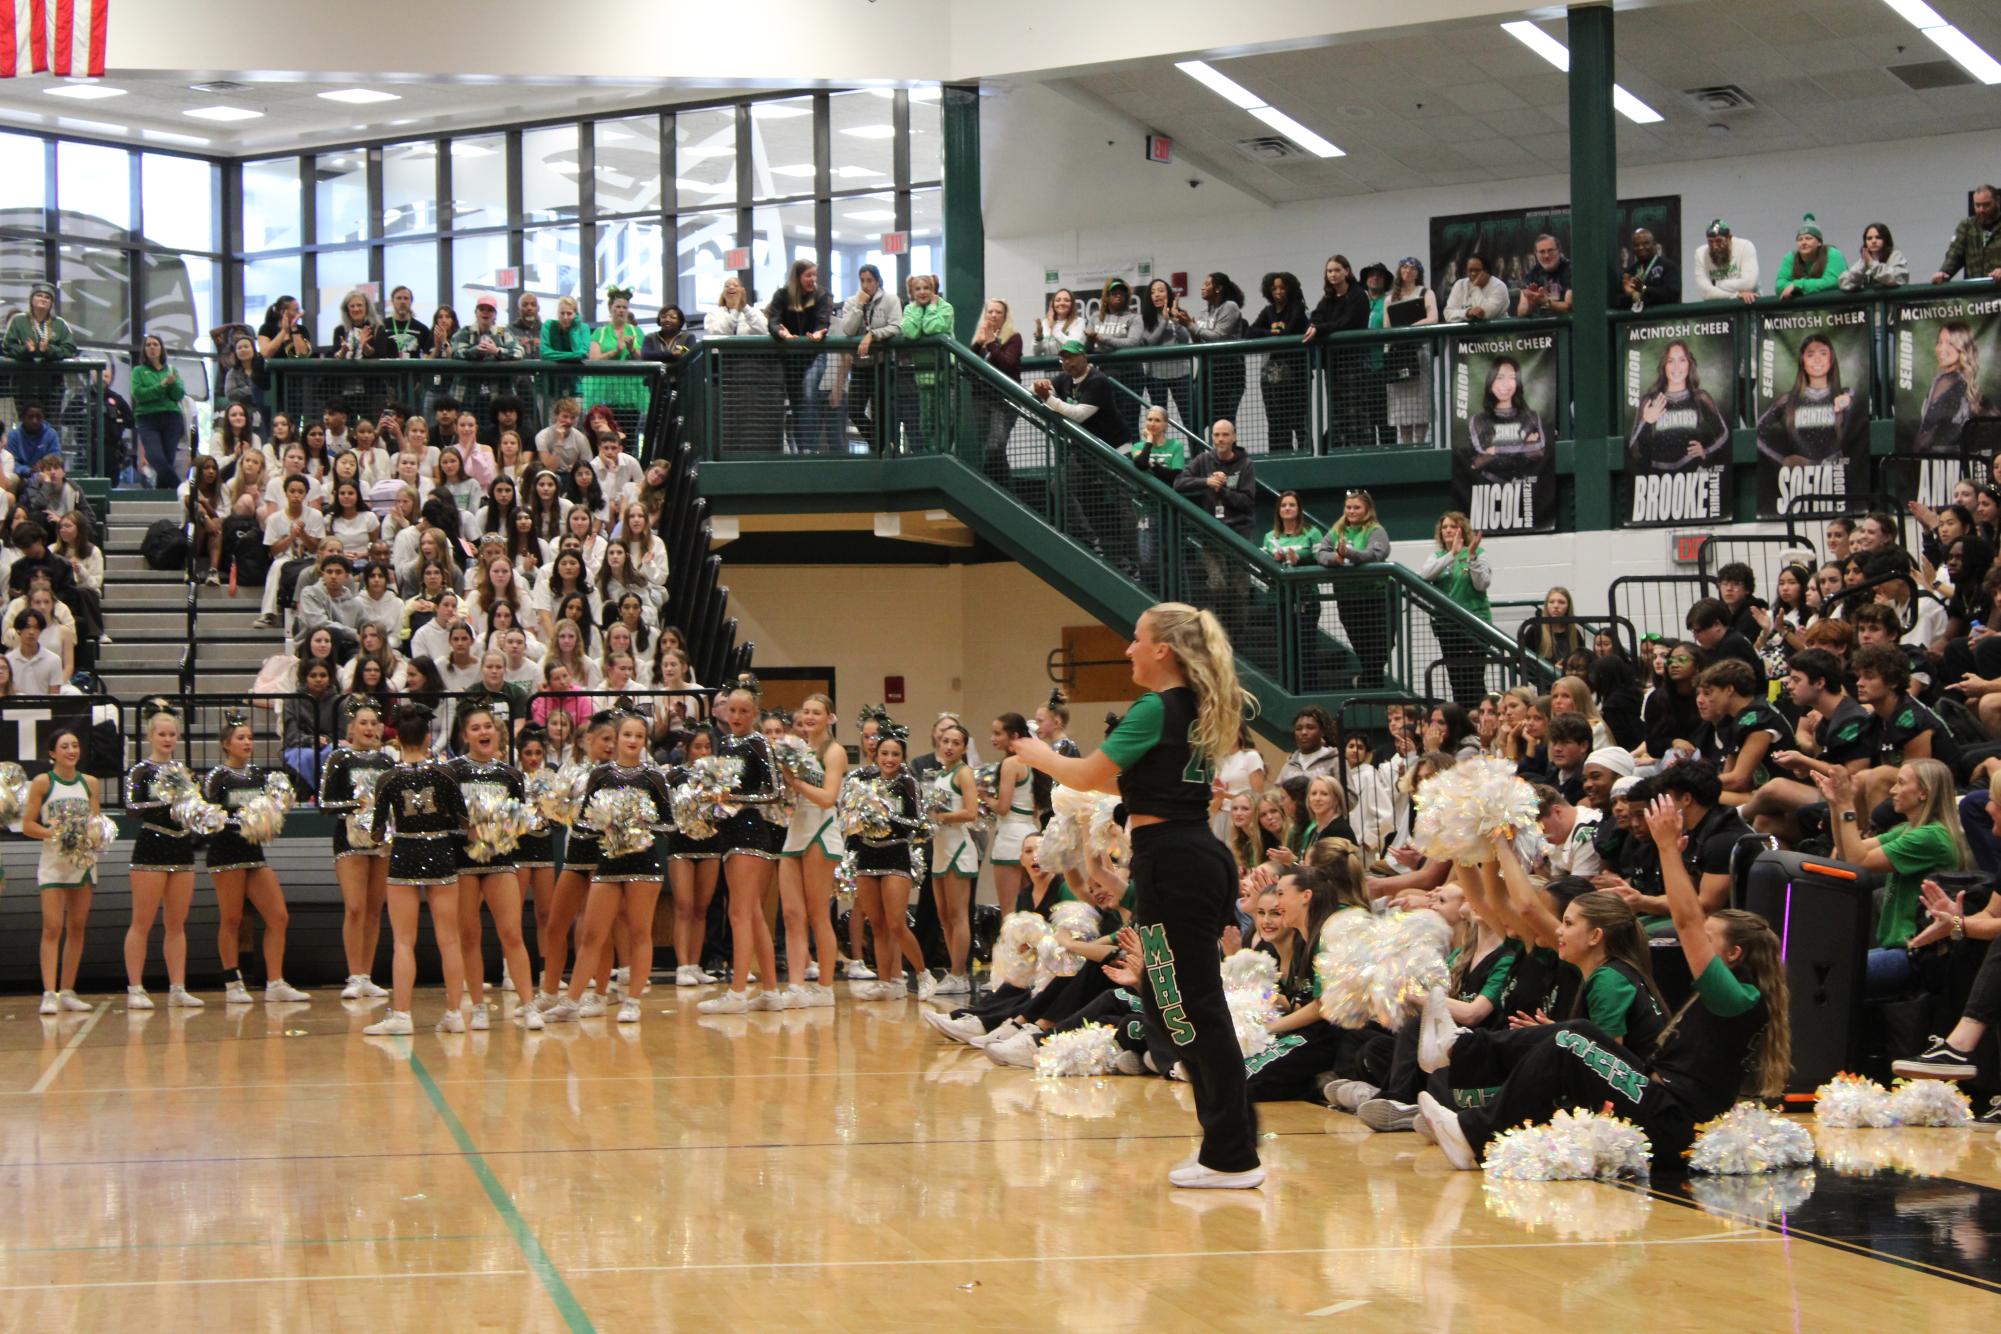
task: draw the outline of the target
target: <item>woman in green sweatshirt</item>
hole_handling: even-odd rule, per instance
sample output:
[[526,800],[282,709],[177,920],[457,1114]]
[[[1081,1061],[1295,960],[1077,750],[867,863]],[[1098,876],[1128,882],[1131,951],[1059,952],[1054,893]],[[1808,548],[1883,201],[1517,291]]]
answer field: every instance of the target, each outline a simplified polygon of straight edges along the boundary
[[1826,245],[1813,213],[1807,213],[1796,237],[1796,248],[1781,260],[1775,283],[1775,291],[1780,298],[1788,299],[1839,289],[1841,276],[1847,266],[1845,258],[1837,248]]
[[153,474],[155,489],[174,490],[180,485],[175,465],[177,451],[185,438],[185,422],[180,405],[186,393],[176,371],[167,364],[162,339],[147,334],[131,369],[130,386],[136,433],[146,468]]
[[[936,349],[912,350],[908,384],[914,386],[916,414],[912,421],[907,390],[903,415],[906,434],[916,436],[905,443],[909,451],[950,449],[951,381],[940,370],[946,354]],[[948,337],[954,332],[954,308],[940,296],[934,280],[930,275],[912,275],[908,280],[901,330],[903,341],[924,337]]]

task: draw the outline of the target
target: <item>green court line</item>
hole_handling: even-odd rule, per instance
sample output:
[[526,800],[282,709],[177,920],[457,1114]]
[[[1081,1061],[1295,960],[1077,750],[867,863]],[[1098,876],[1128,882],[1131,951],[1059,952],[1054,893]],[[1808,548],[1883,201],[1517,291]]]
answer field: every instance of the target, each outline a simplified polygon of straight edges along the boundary
[[450,1108],[437,1085],[407,1039],[403,1040],[410,1068],[529,1265],[571,1331],[595,1333],[594,1326],[515,1205],[475,1145],[465,1127]]

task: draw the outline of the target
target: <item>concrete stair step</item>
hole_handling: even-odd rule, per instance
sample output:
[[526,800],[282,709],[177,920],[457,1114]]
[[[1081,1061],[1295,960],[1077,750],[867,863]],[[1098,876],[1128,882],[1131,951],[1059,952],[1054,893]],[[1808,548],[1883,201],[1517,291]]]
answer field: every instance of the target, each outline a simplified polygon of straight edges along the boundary
[[[177,670],[186,649],[186,642],[130,642],[118,640],[114,630],[114,644],[100,655],[100,668]],[[203,669],[255,671],[271,654],[280,650],[280,643],[274,640],[269,642],[235,643],[213,643],[205,641],[198,646],[196,661]]]
[[[140,639],[165,635],[185,637],[187,619],[183,608],[121,607],[106,610],[107,629],[118,639]],[[222,609],[204,608],[199,612],[198,632],[201,637],[250,638],[275,642],[280,637],[277,630],[256,630],[253,623],[258,613],[256,603],[244,607]]]

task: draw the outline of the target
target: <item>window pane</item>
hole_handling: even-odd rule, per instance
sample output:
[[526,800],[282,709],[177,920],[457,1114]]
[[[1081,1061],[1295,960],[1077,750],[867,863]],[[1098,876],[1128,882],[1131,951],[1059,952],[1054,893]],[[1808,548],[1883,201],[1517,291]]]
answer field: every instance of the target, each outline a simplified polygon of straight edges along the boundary
[[811,98],[804,97],[753,103],[750,109],[753,197],[757,200],[813,194],[814,140]]
[[215,231],[214,198],[215,167],[197,159],[149,153],[142,158],[142,215],[145,237],[150,242],[180,250],[214,251],[220,249]]
[[244,267],[243,320],[254,330],[260,326],[267,310],[282,295],[296,296],[300,289],[301,265],[298,256],[249,260]]
[[46,252],[42,242],[0,235],[0,310],[25,309],[33,284],[46,281]]
[[316,266],[317,308],[314,338],[323,347],[331,348],[335,326],[339,323],[342,303],[348,292],[369,282],[369,252],[367,248],[318,253]]
[[663,192],[660,176],[659,125],[657,116],[647,116],[625,120],[600,122],[594,130],[597,215],[657,212],[661,209]]
[[[62,230],[74,230],[86,235],[103,235],[108,238],[131,227],[132,209],[127,150],[64,141],[57,144],[58,202],[65,216],[61,221]],[[71,220],[95,219],[109,226],[97,228],[85,226],[71,227]]]
[[209,258],[148,252],[141,255],[143,312],[142,335],[158,336],[168,349],[207,347],[202,334],[214,324],[215,262]]
[[913,184],[934,182],[942,179],[943,148],[940,92],[935,84],[911,90],[910,99],[910,179]]
[[893,184],[893,94],[885,88],[833,95],[830,99],[831,185],[834,191],[887,187]]
[[555,298],[566,295],[577,298],[587,311],[592,303],[583,300],[581,285],[581,255],[579,229],[573,226],[529,229],[524,236],[522,284],[525,290],[536,292],[553,317]]
[[688,313],[690,324],[699,322],[702,313],[718,304],[722,282],[734,271],[724,267],[725,252],[737,245],[735,210],[721,212],[680,214],[677,219],[676,302]]
[[736,195],[736,144],[734,111],[725,108],[678,113],[675,118],[678,205],[682,208],[713,208],[734,202]]
[[791,263],[800,258],[817,262],[813,228],[813,204],[804,202],[782,206],[764,206],[753,210],[753,235],[752,240],[755,295],[759,304],[766,304],[784,286]]
[[579,164],[577,128],[572,125],[525,132],[522,136],[522,207],[524,222],[571,220],[579,216]]
[[128,252],[64,245],[59,248],[59,286],[62,294],[61,313],[81,340],[127,345],[132,341],[129,313],[130,278]]
[[[382,230],[384,235],[433,232],[439,229],[437,198],[437,149],[434,143],[426,141],[391,145],[383,149],[383,205]],[[434,287],[434,277],[426,284]]]
[[416,318],[427,324],[437,303],[437,244],[429,241],[385,246],[385,296],[392,294],[398,285],[411,288],[413,312]]
[[366,151],[358,150],[321,156],[314,160],[316,242],[324,244],[367,239]]
[[600,290],[599,310],[601,316],[607,313],[608,302],[603,298],[603,292],[613,286],[630,289],[633,293],[630,304],[634,319],[650,320],[664,302],[662,291],[664,263],[662,254],[663,232],[657,223],[626,221],[600,224],[597,230],[596,255],[596,274]]
[[15,134],[0,134],[0,179],[7,182],[7,215],[10,222],[40,229],[43,224],[40,218],[23,221],[18,212],[46,207],[45,146],[42,140]]
[[504,225],[509,221],[503,136],[493,135],[452,141],[450,161],[452,176],[452,227],[456,229]]
[[911,192],[910,257],[909,272],[942,275],[944,271],[944,253],[942,227],[942,193],[936,188]]
[[244,199],[242,204],[245,251],[252,252],[295,247],[302,244],[299,167],[297,157],[244,163],[242,173]]
[[837,229],[834,234],[831,257],[831,274],[825,286],[840,299],[853,294],[859,287],[858,271],[862,264],[873,264],[887,286],[896,286],[896,256],[884,253],[879,248],[879,237],[873,234],[865,236]]
[[484,295],[500,296],[495,280],[497,270],[508,265],[507,236],[501,234],[460,238],[452,242],[453,280],[453,305],[462,325],[471,323],[475,298]]

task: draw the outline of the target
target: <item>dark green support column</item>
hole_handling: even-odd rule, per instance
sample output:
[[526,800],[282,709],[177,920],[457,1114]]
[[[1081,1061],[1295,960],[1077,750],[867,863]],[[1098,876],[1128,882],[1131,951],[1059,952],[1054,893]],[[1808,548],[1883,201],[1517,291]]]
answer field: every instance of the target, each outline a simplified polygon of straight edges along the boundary
[[1609,294],[1617,246],[1616,123],[1613,102],[1613,9],[1608,5],[1572,6],[1568,11],[1571,214],[1571,253],[1574,296],[1571,339],[1573,420],[1571,433],[1576,442],[1575,494],[1577,530],[1610,528],[1614,509],[1611,463],[1618,456],[1609,440],[1615,429]]
[[943,172],[944,294],[954,308],[956,334],[963,341],[971,341],[984,303],[984,234],[981,197],[981,162],[978,89],[977,85],[947,85],[942,88]]

